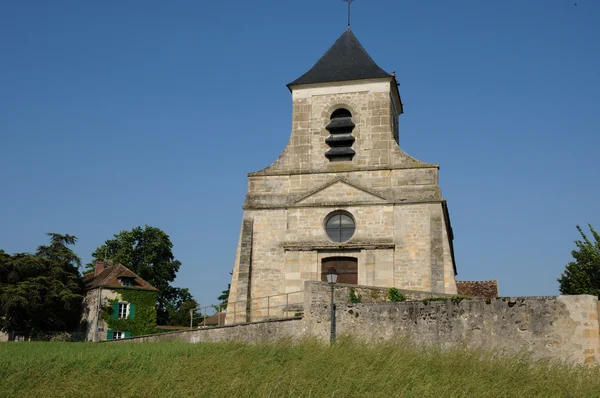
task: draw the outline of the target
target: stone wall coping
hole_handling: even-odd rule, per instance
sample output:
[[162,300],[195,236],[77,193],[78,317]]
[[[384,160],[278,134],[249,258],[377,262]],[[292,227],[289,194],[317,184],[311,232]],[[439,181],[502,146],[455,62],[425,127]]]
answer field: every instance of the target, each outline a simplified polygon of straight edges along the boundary
[[[403,293],[419,295],[424,295],[428,294],[434,297],[451,297],[456,296],[455,294],[441,293],[437,293],[428,291],[424,291],[404,289],[397,288],[398,292]],[[388,291],[391,287],[374,286],[366,285],[358,285],[337,283],[336,282],[335,287],[349,288],[362,289],[372,289],[383,290]],[[329,286],[329,282],[315,281],[305,281],[305,292],[307,292],[306,285],[310,285]]]
[[201,327],[191,328],[192,329],[174,331],[136,336],[126,338],[100,341],[102,343],[107,343],[124,341],[131,340],[136,340],[147,337],[153,337],[167,335],[175,335],[184,333],[206,331],[220,329],[225,329],[248,325],[270,323],[278,323],[296,320],[301,320],[304,318],[300,316],[301,317],[293,317],[282,319],[263,320],[255,322],[249,322],[218,326]]

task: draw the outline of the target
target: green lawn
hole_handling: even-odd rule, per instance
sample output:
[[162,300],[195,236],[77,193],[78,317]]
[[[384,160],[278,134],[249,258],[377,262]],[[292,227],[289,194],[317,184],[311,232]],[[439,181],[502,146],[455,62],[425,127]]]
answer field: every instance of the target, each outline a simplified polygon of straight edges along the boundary
[[0,397],[291,397],[600,397],[600,368],[574,368],[542,362],[533,362],[524,357],[496,359],[487,354],[459,350],[442,352],[392,344],[361,345],[350,341],[340,341],[333,347],[310,341],[297,344],[285,343],[252,346],[233,343],[201,344],[167,343],[134,344],[50,343],[0,343]]

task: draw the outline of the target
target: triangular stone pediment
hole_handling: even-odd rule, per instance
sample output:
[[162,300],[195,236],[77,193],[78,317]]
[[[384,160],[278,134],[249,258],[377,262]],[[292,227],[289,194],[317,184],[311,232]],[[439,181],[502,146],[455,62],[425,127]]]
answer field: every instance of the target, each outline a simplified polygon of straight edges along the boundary
[[385,203],[386,199],[371,190],[357,186],[343,179],[337,179],[308,193],[297,200],[293,203],[298,205],[325,204],[353,204],[376,203]]

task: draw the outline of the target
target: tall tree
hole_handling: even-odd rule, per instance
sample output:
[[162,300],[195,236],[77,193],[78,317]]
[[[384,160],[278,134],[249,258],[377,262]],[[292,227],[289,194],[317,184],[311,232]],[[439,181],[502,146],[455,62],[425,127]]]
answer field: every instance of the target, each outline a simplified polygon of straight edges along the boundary
[[[114,235],[114,239],[107,240],[104,245],[100,246],[91,254],[96,261],[108,258],[129,268],[159,290],[157,305],[157,323],[162,324],[168,324],[170,310],[179,297],[179,289],[170,285],[174,280],[181,265],[180,261],[176,260],[172,251],[173,245],[168,235],[161,229],[147,225],[143,228],[137,227],[129,231],[122,231]],[[86,266],[90,271],[94,268],[94,261]]]
[[50,244],[46,246],[39,246],[35,254],[18,253],[11,256],[0,250],[0,328],[4,331],[26,335],[36,338],[51,333],[74,330],[79,323],[81,312],[81,302],[83,298],[83,285],[79,272],[80,260],[68,246],[75,244],[77,240],[75,236],[50,233]]
[[600,236],[589,223],[588,225],[594,240],[592,242],[578,225],[577,228],[583,240],[576,240],[575,243],[578,249],[572,251],[572,255],[575,261],[569,262],[558,281],[560,285],[559,289],[562,294],[588,294],[600,297]]

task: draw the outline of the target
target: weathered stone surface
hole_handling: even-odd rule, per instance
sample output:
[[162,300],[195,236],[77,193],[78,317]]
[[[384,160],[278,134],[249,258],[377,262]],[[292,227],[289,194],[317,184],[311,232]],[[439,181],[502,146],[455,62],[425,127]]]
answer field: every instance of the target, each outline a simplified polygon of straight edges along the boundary
[[195,343],[206,342],[215,342],[236,341],[251,344],[268,343],[277,341],[283,339],[301,339],[306,335],[305,330],[305,325],[303,319],[289,319],[277,321],[269,321],[249,324],[215,327],[203,329],[195,329],[187,331],[164,333],[139,337],[109,341],[110,343],[121,342],[142,342],[142,343],[171,341]]
[[[405,338],[417,344],[438,345],[443,347],[458,346],[487,349],[500,352],[515,353],[525,350],[530,352],[534,358],[550,357],[565,360],[572,363],[600,363],[600,343],[597,316],[597,298],[592,296],[558,296],[560,297],[479,299],[456,301],[434,301],[426,303],[418,301],[399,303],[374,303],[339,305],[336,317],[338,332],[352,335],[358,339],[367,341]],[[326,331],[323,325],[329,317],[328,305],[312,306],[306,318],[309,334],[322,336]]]
[[[344,305],[348,303],[351,289],[356,295],[361,297],[361,303],[380,303],[389,302],[387,296],[390,288],[385,288],[373,286],[357,285],[336,284],[334,290],[335,298],[335,302]],[[319,306],[330,301],[331,293],[331,286],[325,282],[314,282],[310,281],[305,283],[304,298],[304,308],[311,309]],[[431,298],[452,298],[453,294],[427,292],[414,290],[398,289],[398,292],[404,295],[407,301],[421,300]]]
[[[360,341],[407,340],[419,345],[447,347],[459,346],[474,349],[483,349],[512,354],[528,350],[534,358],[547,358],[558,359],[577,364],[600,364],[600,335],[599,314],[600,306],[597,297],[588,295],[548,297],[528,297],[434,301],[381,302],[387,294],[387,289],[365,286],[350,286],[338,285],[335,290],[337,333],[349,335]],[[273,342],[283,338],[300,339],[306,337],[315,337],[325,341],[329,339],[330,316],[330,286],[322,282],[307,282],[304,298],[304,318],[284,321],[266,322],[234,326],[169,333],[137,338],[117,340],[123,342],[179,341],[198,342],[239,341],[249,343]],[[403,290],[403,294],[410,300],[421,300],[432,296],[449,298],[447,294],[440,294]],[[349,302],[349,288],[354,288],[356,294],[362,296],[363,303],[353,304]]]
[[[110,289],[97,288],[88,291],[84,297],[82,318],[85,322],[86,329],[85,332],[85,341],[99,341],[106,340],[108,327],[106,323],[98,312],[102,308],[109,305],[110,300],[119,300],[121,297],[119,293]],[[97,328],[97,334],[95,332]]]

